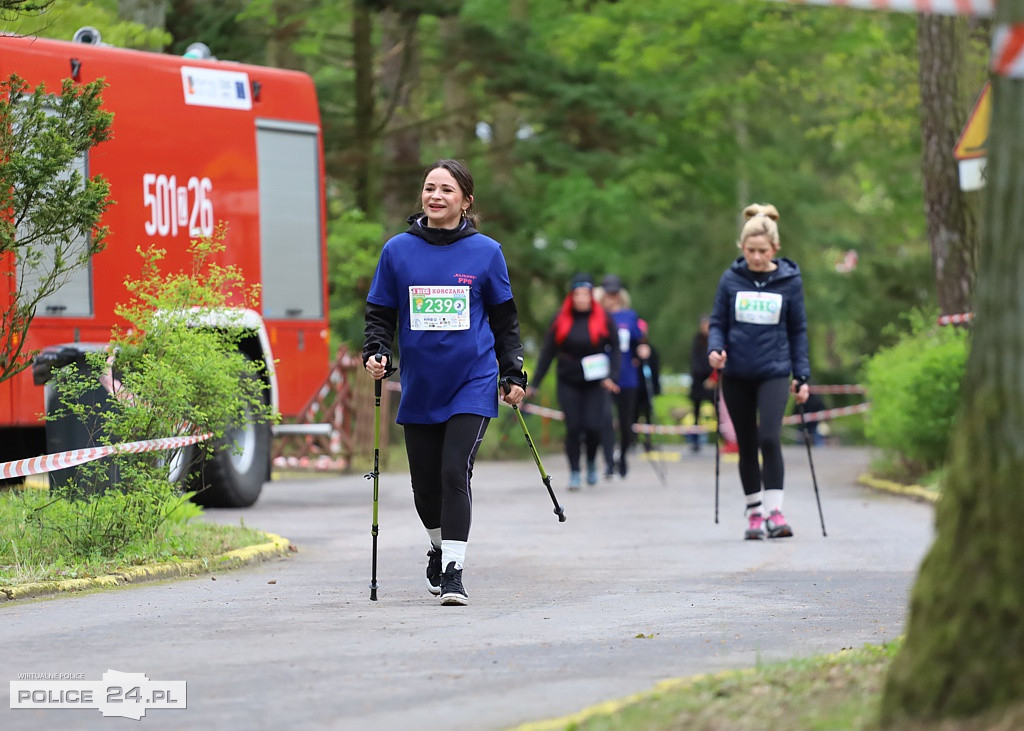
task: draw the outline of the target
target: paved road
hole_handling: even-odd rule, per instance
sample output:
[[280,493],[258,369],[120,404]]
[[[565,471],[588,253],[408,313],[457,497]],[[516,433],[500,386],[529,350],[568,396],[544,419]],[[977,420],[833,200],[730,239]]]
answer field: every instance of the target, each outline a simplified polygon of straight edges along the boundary
[[478,463],[475,479],[475,517],[465,577],[470,607],[440,607],[424,588],[425,538],[413,511],[407,474],[381,475],[379,602],[369,602],[371,485],[360,476],[297,479],[273,483],[251,510],[211,512],[210,520],[248,525],[286,536],[300,549],[289,557],[223,574],[47,600],[0,604],[0,729],[112,728],[132,722],[101,717],[99,710],[10,710],[8,682],[22,673],[78,673],[95,682],[109,669],[144,674],[157,681],[187,680],[187,710],[150,710],[139,728],[296,729],[496,729],[571,712],[597,702],[642,691],[662,679],[820,653],[892,639],[903,630],[909,587],[932,536],[932,507],[858,487],[854,479],[868,466],[868,451],[828,446],[814,452],[828,535],[822,538],[805,450],[787,447],[787,514],[796,532],[791,540],[743,542],[742,499],[734,462],[722,464],[720,524],[713,523],[714,452],[666,463],[669,485],[661,486],[651,466],[636,460],[629,481],[605,482],[579,493],[565,493],[565,462],[558,454],[544,457],[569,520],[558,524],[533,462]]

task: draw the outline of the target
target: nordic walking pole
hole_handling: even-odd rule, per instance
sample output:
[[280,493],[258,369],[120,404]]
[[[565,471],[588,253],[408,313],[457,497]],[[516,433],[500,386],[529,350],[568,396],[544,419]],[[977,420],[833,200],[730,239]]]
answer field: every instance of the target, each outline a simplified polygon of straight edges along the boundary
[[810,434],[806,427],[803,405],[797,401],[796,406],[800,417],[801,425],[807,450],[814,491],[822,529],[823,536],[827,537],[827,534],[824,522],[818,487],[813,463]]
[[714,402],[715,406],[715,423],[716,427],[715,432],[715,523],[719,524],[719,481],[720,459],[720,421],[719,408],[720,390],[721,374],[716,371],[715,392]]
[[[648,361],[644,359],[642,367],[649,403],[649,416],[652,427],[656,420],[654,406],[654,395],[653,378]],[[645,442],[645,450],[648,456],[648,462],[650,462],[659,480],[663,486],[667,486],[664,471],[658,460],[651,460],[650,456],[653,446]]]
[[517,405],[512,405],[524,434],[525,439],[532,452],[533,457],[538,468],[544,485],[545,485],[554,505],[554,512],[558,517],[559,522],[565,522],[566,518],[563,509],[558,503],[552,487],[550,475],[547,474],[543,466],[538,452],[533,441],[521,412]]
[[[364,477],[373,480],[373,501],[371,533],[372,537],[372,568],[370,588],[370,601],[377,601],[377,549],[378,527],[379,477],[379,460],[382,382],[385,379],[381,378],[374,381],[375,399],[374,426],[374,448],[373,471]],[[382,360],[382,356],[378,354],[374,356],[379,364]]]
[[[544,469],[541,459],[530,434],[524,418],[517,405],[513,404],[512,407],[516,415],[523,432],[526,441],[531,450],[535,462],[539,470],[543,483],[546,487],[554,506],[554,512],[558,517],[559,522],[565,522],[566,518],[562,507],[559,505],[551,485],[551,479]],[[510,385],[503,379],[500,384],[507,394],[510,390]]]

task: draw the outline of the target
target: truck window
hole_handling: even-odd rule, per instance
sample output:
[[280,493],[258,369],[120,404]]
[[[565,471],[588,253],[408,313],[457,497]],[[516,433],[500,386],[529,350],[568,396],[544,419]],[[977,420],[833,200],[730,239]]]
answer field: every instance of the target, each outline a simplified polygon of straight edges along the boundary
[[257,143],[263,311],[264,318],[319,318],[323,316],[322,287],[320,180],[318,129],[315,125],[271,120],[257,120]]
[[[37,305],[36,315],[42,317],[73,317],[92,316],[93,310],[91,263],[62,276],[61,285],[51,294],[41,299]],[[54,268],[55,250],[53,245],[40,244],[29,247],[29,251],[18,250],[17,262],[20,291],[24,293],[21,300],[27,301],[37,292],[43,279],[51,275]],[[85,238],[78,236],[68,245],[63,253],[64,261],[72,261],[78,258],[86,245]],[[84,155],[78,157],[62,178],[67,179],[73,170],[79,172],[83,180],[88,177],[87,159]],[[23,224],[18,231],[19,239],[29,235],[31,231],[28,224]]]

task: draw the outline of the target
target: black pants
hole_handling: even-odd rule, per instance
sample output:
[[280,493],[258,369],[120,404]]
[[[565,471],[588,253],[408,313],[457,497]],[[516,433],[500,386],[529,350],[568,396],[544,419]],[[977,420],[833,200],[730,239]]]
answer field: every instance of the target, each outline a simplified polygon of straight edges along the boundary
[[[638,389],[638,393],[635,423],[645,423],[649,425],[654,425],[654,415],[652,402],[648,396],[646,390]],[[648,433],[643,436],[646,451],[650,451],[652,447],[652,435]],[[634,435],[634,439],[640,441],[640,435]]]
[[626,455],[636,438],[632,428],[637,418],[637,401],[640,390],[636,387],[631,388],[621,388],[615,399],[617,410],[620,448],[619,467],[620,474],[625,475],[627,462]]
[[587,463],[594,463],[605,430],[611,428],[611,410],[609,394],[597,381],[580,384],[575,384],[559,381],[557,388],[557,397],[565,418],[565,450],[571,471],[580,472],[581,441],[585,443]]
[[781,432],[782,420],[788,400],[790,379],[786,377],[758,380],[741,379],[729,376],[721,380],[721,391],[734,426],[739,450],[739,471],[744,494],[749,495],[760,492],[763,483],[764,489],[783,489],[784,469],[781,448]]
[[432,529],[441,528],[442,538],[448,540],[467,541],[471,524],[472,508],[471,479],[475,458],[489,423],[488,418],[472,414],[456,414],[443,424],[404,424],[404,433],[416,510],[425,528]]

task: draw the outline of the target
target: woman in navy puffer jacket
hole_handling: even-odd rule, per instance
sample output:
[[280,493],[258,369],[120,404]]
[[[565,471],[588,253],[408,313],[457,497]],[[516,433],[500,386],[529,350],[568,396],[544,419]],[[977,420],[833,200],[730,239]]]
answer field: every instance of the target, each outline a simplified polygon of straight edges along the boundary
[[746,499],[747,539],[780,538],[794,535],[782,513],[784,470],[781,449],[781,425],[790,390],[800,404],[809,397],[808,381],[810,374],[803,286],[798,264],[777,254],[780,247],[777,223],[778,213],[774,206],[754,204],[743,210],[747,218],[737,244],[742,253],[722,276],[715,297],[708,337],[708,360],[713,369],[722,369],[721,392],[734,424],[739,450],[739,472]]

